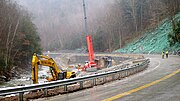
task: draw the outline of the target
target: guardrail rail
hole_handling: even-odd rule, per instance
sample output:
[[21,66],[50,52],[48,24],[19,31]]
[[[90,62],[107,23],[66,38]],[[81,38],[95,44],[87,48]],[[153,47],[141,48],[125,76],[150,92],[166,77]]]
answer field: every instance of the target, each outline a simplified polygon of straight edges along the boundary
[[[88,80],[92,80],[93,84],[92,87],[97,85],[96,81],[98,77],[99,78],[103,78],[103,83],[106,83],[106,79],[109,75],[110,76],[112,77],[112,81],[121,78],[126,77],[128,76],[136,73],[142,71],[148,67],[148,63],[151,61],[149,59],[145,59],[140,63],[136,64],[132,65],[132,66],[117,70],[113,71],[103,72],[105,73],[100,73],[92,75],[89,75],[81,77],[74,78],[62,80],[56,81],[48,82],[41,84],[37,84],[29,85],[14,87],[2,88],[0,91],[0,96],[4,96],[12,94],[18,94],[19,92],[19,100],[22,101],[23,101],[23,96],[25,92],[29,92],[33,91],[42,90],[44,91],[44,95],[47,95],[48,93],[48,89],[56,87],[64,86],[64,90],[65,92],[67,91],[67,87],[68,85],[72,85],[76,83],[79,83],[80,87],[79,89],[83,89],[83,82]],[[115,77],[116,75],[116,79]]]

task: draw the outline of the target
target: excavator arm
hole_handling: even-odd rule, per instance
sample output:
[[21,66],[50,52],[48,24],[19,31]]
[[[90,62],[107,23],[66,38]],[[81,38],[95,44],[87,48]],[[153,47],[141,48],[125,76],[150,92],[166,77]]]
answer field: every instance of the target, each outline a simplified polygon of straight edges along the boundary
[[38,64],[39,60],[36,54],[34,54],[32,58],[32,78],[33,84],[37,84],[38,82]]
[[51,58],[47,56],[34,54],[32,60],[32,78],[33,84],[37,84],[38,82],[38,67],[39,65],[46,66],[50,67],[50,71],[51,71],[52,78],[47,78],[48,82],[49,81],[61,80],[65,78],[69,78],[76,77],[75,73],[73,72],[64,72],[60,70],[59,69],[55,61]]

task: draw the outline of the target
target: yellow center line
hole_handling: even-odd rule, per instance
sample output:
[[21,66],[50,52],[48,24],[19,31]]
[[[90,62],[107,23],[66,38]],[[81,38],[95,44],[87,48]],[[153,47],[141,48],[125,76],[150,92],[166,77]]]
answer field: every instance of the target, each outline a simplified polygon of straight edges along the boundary
[[101,101],[110,101],[118,99],[124,96],[126,96],[130,94],[138,91],[146,88],[156,84],[171,77],[180,72],[180,69],[177,70],[170,74],[157,80],[152,82],[139,87],[128,91],[117,95],[111,97],[103,100]]

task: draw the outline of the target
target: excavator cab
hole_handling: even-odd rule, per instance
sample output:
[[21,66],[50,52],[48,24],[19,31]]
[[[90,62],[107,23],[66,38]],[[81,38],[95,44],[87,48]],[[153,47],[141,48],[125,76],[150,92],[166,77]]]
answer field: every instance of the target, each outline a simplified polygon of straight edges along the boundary
[[67,71],[63,71],[59,69],[56,63],[53,59],[48,56],[41,55],[37,55],[35,52],[32,58],[32,78],[33,84],[37,84],[38,82],[38,69],[39,65],[46,66],[50,67],[50,71],[52,76],[51,78],[47,77],[48,82],[49,81],[53,81],[67,79],[76,77],[76,76],[75,72]]

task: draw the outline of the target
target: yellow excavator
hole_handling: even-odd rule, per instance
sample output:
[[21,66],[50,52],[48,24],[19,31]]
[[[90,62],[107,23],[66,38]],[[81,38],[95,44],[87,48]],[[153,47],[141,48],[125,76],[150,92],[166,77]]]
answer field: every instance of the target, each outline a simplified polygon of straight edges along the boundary
[[51,81],[62,80],[66,78],[67,79],[76,77],[76,76],[75,72],[68,71],[64,71],[60,70],[59,69],[56,63],[53,59],[48,56],[41,55],[37,55],[35,52],[32,58],[32,78],[33,84],[37,84],[38,82],[38,69],[39,65],[45,66],[49,66],[50,67],[50,71],[52,76],[52,78],[47,77],[46,79],[49,81]]

